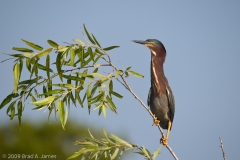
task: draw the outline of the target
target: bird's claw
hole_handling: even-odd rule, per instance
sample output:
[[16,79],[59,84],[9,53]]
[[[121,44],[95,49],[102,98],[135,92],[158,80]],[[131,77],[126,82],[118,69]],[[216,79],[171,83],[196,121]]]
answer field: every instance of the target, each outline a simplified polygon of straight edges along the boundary
[[168,138],[164,137],[163,136],[160,140],[160,144],[163,144],[164,146],[168,145]]
[[151,126],[155,125],[158,126],[160,122],[155,115],[154,113],[153,117],[154,121],[153,119],[153,125]]

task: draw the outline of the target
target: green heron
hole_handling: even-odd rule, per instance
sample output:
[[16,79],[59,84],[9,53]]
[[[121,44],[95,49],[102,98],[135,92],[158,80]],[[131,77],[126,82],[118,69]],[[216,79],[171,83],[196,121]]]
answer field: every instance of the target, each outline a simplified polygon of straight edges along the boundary
[[132,41],[143,45],[147,47],[151,50],[151,85],[148,96],[148,106],[150,105],[151,110],[154,115],[154,124],[157,125],[160,123],[160,125],[163,129],[167,129],[167,131],[166,136],[161,138],[161,142],[163,145],[167,145],[168,136],[171,129],[174,117],[175,109],[175,105],[174,96],[170,87],[168,83],[168,81],[164,74],[163,64],[165,60],[166,56],[166,50],[164,46],[159,40],[153,39],[147,39],[146,41],[138,40],[134,40]]

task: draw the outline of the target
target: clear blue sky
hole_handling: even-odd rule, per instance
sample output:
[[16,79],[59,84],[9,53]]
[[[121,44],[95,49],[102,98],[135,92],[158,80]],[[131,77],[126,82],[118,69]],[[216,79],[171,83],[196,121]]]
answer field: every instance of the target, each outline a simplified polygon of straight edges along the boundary
[[[176,105],[176,112],[172,130],[169,140],[170,145],[180,159],[192,159],[196,160],[209,159],[222,159],[222,154],[219,145],[219,135],[223,138],[227,159],[240,159],[239,150],[240,120],[239,116],[240,108],[239,104],[240,86],[240,1],[194,1],[169,2],[163,1],[96,1],[29,1],[23,0],[19,1],[0,1],[0,53],[17,53],[10,49],[14,46],[19,47],[24,46],[20,39],[22,38],[36,43],[44,47],[48,47],[46,40],[51,39],[59,43],[66,42],[72,42],[72,38],[82,38],[83,23],[85,23],[89,31],[95,35],[103,46],[120,45],[119,49],[109,52],[114,62],[118,67],[131,65],[133,69],[143,74],[146,78],[140,79],[133,77],[126,79],[140,98],[146,102],[148,92],[150,85],[150,52],[146,47],[130,42],[134,39],[143,40],[150,38],[159,39],[164,44],[167,51],[167,58],[165,64],[165,74],[175,95]],[[97,110],[88,117],[86,108],[72,108],[70,115],[76,121],[87,123],[105,129],[115,134],[128,133],[132,143],[145,146],[152,151],[159,147],[160,134],[157,128],[152,126],[152,119],[142,106],[120,85],[114,89],[126,97],[122,100],[117,100],[118,116],[109,111],[106,119],[101,116],[97,116]],[[12,69],[13,63],[9,61],[0,65],[0,85],[1,89],[0,96],[0,102],[12,91],[13,87]],[[29,119],[36,121],[43,120],[47,121],[47,112],[31,110],[33,106],[27,105],[23,116],[23,123]],[[173,159],[169,152],[163,147],[158,159]],[[9,121],[4,108],[0,113],[1,124]],[[5,60],[7,56],[0,54],[0,60]],[[140,159],[139,155],[131,157],[131,159]]]

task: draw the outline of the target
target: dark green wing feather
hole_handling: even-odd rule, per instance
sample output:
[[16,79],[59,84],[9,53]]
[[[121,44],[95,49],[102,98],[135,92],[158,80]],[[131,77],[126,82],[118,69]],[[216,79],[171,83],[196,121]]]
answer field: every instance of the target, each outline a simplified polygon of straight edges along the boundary
[[147,102],[148,106],[150,106],[150,102],[151,92],[151,86],[149,90]]
[[170,87],[168,86],[167,85],[166,90],[168,99],[169,109],[169,114],[171,122],[173,122],[175,110],[175,103],[174,96]]

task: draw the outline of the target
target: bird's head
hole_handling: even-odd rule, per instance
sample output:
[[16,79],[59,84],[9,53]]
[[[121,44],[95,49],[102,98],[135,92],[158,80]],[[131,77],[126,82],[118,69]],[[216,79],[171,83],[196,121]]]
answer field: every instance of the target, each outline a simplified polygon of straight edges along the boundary
[[140,40],[132,40],[133,42],[141,44],[149,48],[151,51],[154,57],[155,56],[164,56],[164,58],[166,54],[166,50],[164,46],[159,40],[155,39],[147,39],[146,41]]

